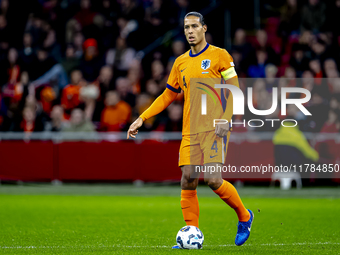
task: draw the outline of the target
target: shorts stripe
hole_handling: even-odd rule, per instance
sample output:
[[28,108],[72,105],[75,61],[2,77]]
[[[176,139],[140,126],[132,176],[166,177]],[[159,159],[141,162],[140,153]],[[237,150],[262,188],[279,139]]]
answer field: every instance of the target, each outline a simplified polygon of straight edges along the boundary
[[225,159],[224,158],[224,140],[223,136],[221,140],[222,144],[222,163],[224,164]]

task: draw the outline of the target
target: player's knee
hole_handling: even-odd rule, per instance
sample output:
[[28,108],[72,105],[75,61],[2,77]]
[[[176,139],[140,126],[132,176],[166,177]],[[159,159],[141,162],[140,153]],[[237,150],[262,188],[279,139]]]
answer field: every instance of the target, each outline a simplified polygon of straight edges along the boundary
[[181,182],[181,189],[184,190],[195,190],[197,187],[197,183],[195,182],[187,183],[189,182]]
[[191,166],[183,166],[182,169],[182,181],[185,181],[190,183],[195,181],[199,175],[196,174],[193,170]]
[[214,190],[218,189],[221,185],[223,182],[221,178],[205,178],[204,181],[208,186]]
[[181,187],[183,189],[187,189],[192,190],[196,189],[196,188],[198,184],[198,177],[193,171],[192,166],[183,166],[182,169]]
[[196,178],[191,178],[191,177],[186,175],[182,175],[181,182],[181,188],[185,190],[190,189],[188,190],[192,190],[196,189],[196,188],[198,184],[198,180],[194,179]]
[[196,189],[196,188],[198,184],[198,180],[194,178],[190,178],[190,176],[186,176],[182,175],[181,184],[181,188],[185,190],[190,189],[188,190],[192,190]]

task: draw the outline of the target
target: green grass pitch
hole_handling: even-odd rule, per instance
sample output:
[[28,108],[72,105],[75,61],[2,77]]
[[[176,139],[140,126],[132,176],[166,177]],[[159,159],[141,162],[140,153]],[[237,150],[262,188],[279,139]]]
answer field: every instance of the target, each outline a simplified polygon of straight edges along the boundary
[[150,186],[139,188],[128,185],[65,185],[61,186],[41,185],[26,185],[20,186],[0,185],[0,254],[7,254],[340,254],[340,188],[328,188],[282,191],[277,188],[241,188],[239,192],[246,207],[254,210],[255,218],[250,237],[244,246],[238,247],[233,244],[237,228],[237,218],[234,212],[206,187],[200,186],[198,190],[200,209],[200,228],[204,234],[205,240],[202,250],[171,250],[171,246],[175,244],[175,237],[178,230],[185,225],[181,213],[179,201],[180,188],[176,186]]

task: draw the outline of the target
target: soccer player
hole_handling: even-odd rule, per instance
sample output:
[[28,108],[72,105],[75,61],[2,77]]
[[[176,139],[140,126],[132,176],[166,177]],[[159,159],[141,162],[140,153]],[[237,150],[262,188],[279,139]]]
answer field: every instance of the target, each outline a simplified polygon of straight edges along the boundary
[[[207,27],[201,14],[196,12],[190,12],[184,18],[184,32],[191,49],[176,59],[167,82],[167,88],[139,118],[132,123],[128,130],[127,137],[135,138],[144,121],[161,112],[175,100],[178,92],[184,91],[184,100],[182,140],[180,150],[179,165],[182,171],[181,186],[181,207],[184,219],[187,225],[199,226],[199,207],[196,189],[199,181],[195,166],[199,166],[203,163],[205,167],[223,167],[230,135],[229,124],[222,123],[212,127],[213,119],[225,119],[230,122],[233,111],[232,107],[233,98],[232,94],[227,94],[225,89],[216,89],[205,80],[210,79],[221,81],[222,77],[229,84],[239,86],[232,58],[226,50],[207,44],[205,37]],[[236,245],[243,245],[249,237],[254,215],[252,211],[245,208],[234,186],[222,178],[221,172],[204,172],[204,181],[224,202],[234,209],[239,219],[238,228],[235,240]],[[201,100],[203,94],[208,98],[209,114],[201,115]],[[226,106],[224,111],[222,105],[222,98],[226,98]],[[179,249],[182,247],[174,246],[173,248]]]

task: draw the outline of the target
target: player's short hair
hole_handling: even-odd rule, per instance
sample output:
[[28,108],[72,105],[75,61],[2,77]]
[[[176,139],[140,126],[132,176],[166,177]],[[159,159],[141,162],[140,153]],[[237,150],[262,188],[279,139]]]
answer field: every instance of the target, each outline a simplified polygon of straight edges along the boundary
[[186,14],[184,18],[184,19],[188,17],[189,16],[194,16],[199,17],[199,20],[202,25],[203,26],[207,24],[205,23],[203,15],[197,12],[190,12]]

